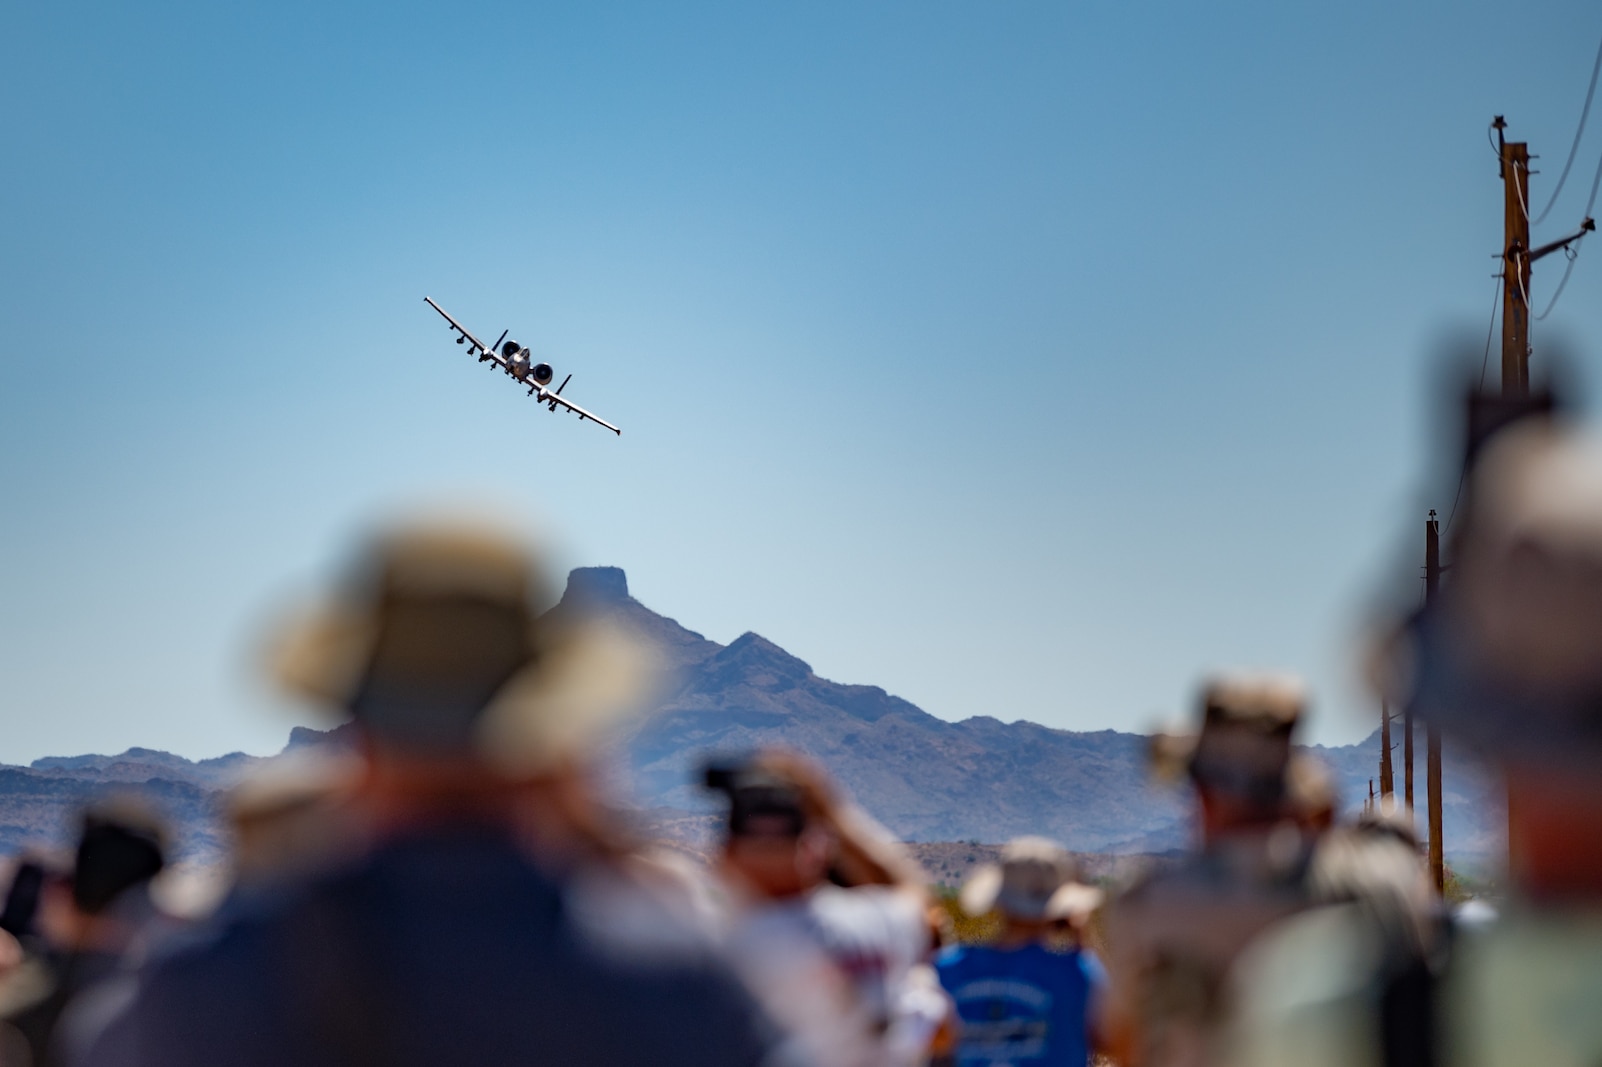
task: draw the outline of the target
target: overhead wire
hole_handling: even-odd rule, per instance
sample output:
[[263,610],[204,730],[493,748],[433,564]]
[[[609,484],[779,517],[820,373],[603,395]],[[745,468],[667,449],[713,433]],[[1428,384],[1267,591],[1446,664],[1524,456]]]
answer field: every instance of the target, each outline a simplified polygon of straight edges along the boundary
[[[1503,275],[1497,274],[1494,279],[1496,285],[1493,291],[1493,298],[1479,381],[1479,391],[1483,392],[1484,388],[1492,339],[1494,334]],[[1461,472],[1448,519],[1442,529],[1443,536],[1449,533],[1458,507],[1466,478],[1467,469],[1466,464]]]
[[1598,166],[1594,176],[1585,211],[1584,217],[1590,218],[1597,198],[1599,185],[1602,185],[1602,157],[1599,157]]
[[1546,206],[1534,221],[1536,225],[1540,224],[1552,210],[1562,190],[1576,156],[1587,122],[1597,84],[1599,72],[1602,72],[1602,43],[1599,43],[1598,49],[1581,113],[1570,151],[1561,173]]
[[1535,321],[1543,320],[1550,314],[1564,290],[1572,273],[1575,262],[1578,256],[1578,238],[1573,246],[1564,247],[1564,251],[1567,261],[1563,275],[1551,298],[1545,310],[1534,316]]
[[1494,278],[1496,285],[1494,290],[1490,316],[1479,383],[1479,389],[1483,391],[1488,365],[1488,359],[1497,316],[1497,312],[1501,288],[1502,274],[1498,274]]
[[[1554,308],[1570,277],[1578,254],[1579,246],[1584,236],[1583,231],[1570,247],[1565,248],[1565,254],[1568,261],[1562,278],[1546,308],[1543,312],[1534,317],[1538,320],[1544,320]],[[1583,217],[1587,219],[1591,219],[1599,191],[1602,187],[1602,156],[1599,156]],[[1601,50],[1598,57],[1602,57]]]

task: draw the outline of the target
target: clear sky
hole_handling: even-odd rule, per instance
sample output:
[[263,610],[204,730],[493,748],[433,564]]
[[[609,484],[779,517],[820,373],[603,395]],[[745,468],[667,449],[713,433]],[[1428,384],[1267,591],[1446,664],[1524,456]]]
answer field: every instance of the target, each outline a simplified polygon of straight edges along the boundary
[[[485,497],[558,531],[562,564],[619,564],[643,602],[722,642],[756,629],[837,680],[878,684],[950,720],[981,713],[1075,729],[1143,728],[1184,708],[1200,671],[1224,663],[1305,671],[1321,697],[1315,738],[1341,742],[1368,732],[1372,714],[1349,668],[1361,610],[1387,582],[1408,584],[1426,507],[1451,506],[1431,478],[1431,351],[1454,335],[1479,352],[1491,307],[1503,195],[1484,128],[1499,111],[1543,159],[1533,198],[1543,204],[1572,137],[1602,26],[1595,3],[1057,3],[223,4],[156,0],[140,5],[13,4],[0,45],[0,517],[0,761],[146,745],[198,756],[279,748],[291,721],[256,676],[256,636],[276,605],[314,585],[370,515],[443,495]],[[624,427],[622,438],[544,411],[462,355],[424,294],[491,339],[504,327],[573,379],[568,394]],[[1536,337],[1568,339],[1587,382],[1602,368],[1602,241],[1582,252],[1566,295]],[[1539,240],[1578,223],[1602,143],[1600,116]],[[1562,271],[1557,256],[1536,268],[1537,307]]]

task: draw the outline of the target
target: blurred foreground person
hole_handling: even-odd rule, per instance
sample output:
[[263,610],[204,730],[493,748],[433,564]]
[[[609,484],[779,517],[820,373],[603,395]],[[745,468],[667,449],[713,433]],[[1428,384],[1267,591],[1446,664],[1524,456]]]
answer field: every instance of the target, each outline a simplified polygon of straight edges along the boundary
[[69,1061],[79,1018],[97,1013],[101,999],[172,924],[151,899],[150,883],[165,865],[166,827],[156,812],[132,797],[114,797],[85,808],[80,817],[80,834],[70,874],[52,876],[39,865],[18,870],[31,884],[37,910],[28,923],[28,956],[0,987],[0,1067],[40,1067]]
[[1267,926],[1305,906],[1305,876],[1311,843],[1286,797],[1292,735],[1304,708],[1302,688],[1292,680],[1270,676],[1245,676],[1216,680],[1203,688],[1200,732],[1192,736],[1158,735],[1153,742],[1157,768],[1182,767],[1194,787],[1200,819],[1201,848],[1177,865],[1140,880],[1111,905],[1106,929],[1111,983],[1104,1016],[1105,1034],[1119,1063],[1168,1067],[1222,1064],[1219,1036],[1230,1010],[1226,992],[1228,971],[1243,948]]
[[951,946],[936,960],[941,981],[954,1000],[961,1020],[955,1062],[962,1067],[1087,1067],[1093,1047],[1093,1014],[1107,981],[1100,962],[1075,939],[1070,948],[1056,946],[1054,928],[1064,920],[1077,931],[1101,902],[1101,890],[1080,883],[1072,856],[1058,844],[1042,838],[1024,837],[1008,843],[999,862],[978,868],[961,891],[960,905],[973,918],[998,911],[1003,929],[995,945]]
[[1517,1064],[1565,1067],[1602,1064],[1602,682],[1602,443],[1556,421],[1505,429],[1491,440],[1470,475],[1467,510],[1451,555],[1450,581],[1391,645],[1383,680],[1390,692],[1504,770],[1508,787],[1510,901],[1498,920],[1459,932],[1438,1001],[1437,1022],[1443,1063],[1452,1067],[1500,1067]]
[[367,842],[332,869],[252,895],[203,938],[156,961],[144,975],[135,1003],[95,1044],[88,1062],[156,1067],[274,1065],[749,1065],[769,1062],[774,1040],[765,1019],[728,969],[689,940],[664,935],[638,950],[577,919],[569,891],[585,866],[605,861],[608,841],[590,778],[578,762],[599,727],[624,709],[635,694],[638,666],[618,639],[574,619],[542,617],[543,579],[515,540],[474,524],[403,526],[380,540],[324,610],[291,629],[280,651],[278,670],[296,691],[348,710],[356,725],[362,767],[349,802],[361,817]]
[[1445,918],[1414,832],[1411,813],[1389,796],[1354,826],[1337,828],[1324,836],[1314,854],[1308,876],[1310,908],[1273,926],[1241,955],[1232,978],[1232,998],[1236,1006],[1228,1041],[1228,1062],[1238,1067],[1426,1067],[1438,1063],[1432,1019],[1439,977],[1448,943]]
[[822,771],[791,753],[769,751],[745,764],[708,769],[705,785],[727,795],[729,807],[719,866],[729,895],[728,942],[731,957],[771,1011],[792,1032],[807,1059],[841,1067],[921,1064],[948,1006],[925,963],[933,944],[921,871],[883,828],[840,798]]
[[335,745],[327,742],[284,755],[251,772],[228,792],[224,811],[230,832],[231,888],[223,907],[248,907],[248,899],[336,866],[352,847],[361,847],[361,829],[355,796],[361,777],[361,762]]

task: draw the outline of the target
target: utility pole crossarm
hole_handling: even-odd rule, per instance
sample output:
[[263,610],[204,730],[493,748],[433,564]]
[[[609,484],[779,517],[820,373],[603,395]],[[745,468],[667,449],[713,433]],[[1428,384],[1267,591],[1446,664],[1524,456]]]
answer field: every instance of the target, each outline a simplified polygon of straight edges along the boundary
[[1596,228],[1594,220],[1588,217],[1583,222],[1579,231],[1568,237],[1549,243],[1531,251],[1527,258],[1532,263],[1553,252],[1567,247],[1584,236],[1589,232],[1593,232]]

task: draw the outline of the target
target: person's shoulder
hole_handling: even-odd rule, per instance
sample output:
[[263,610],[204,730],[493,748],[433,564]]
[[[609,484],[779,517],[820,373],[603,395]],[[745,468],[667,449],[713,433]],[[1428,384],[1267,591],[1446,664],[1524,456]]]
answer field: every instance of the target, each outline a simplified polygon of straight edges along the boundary
[[913,896],[903,887],[874,885],[844,887],[827,882],[811,892],[810,897],[815,906],[860,910],[899,911],[910,907]]
[[1052,945],[1036,941],[1013,951],[1020,967],[1067,976],[1087,975],[1087,959],[1093,959],[1087,951],[1078,947]]
[[921,927],[923,920],[922,910],[915,893],[901,887],[871,886],[845,888],[825,884],[808,895],[807,909],[821,921],[852,926],[862,932],[874,926],[900,934]]
[[1187,853],[1180,855],[1147,856],[1140,869],[1127,879],[1123,887],[1113,900],[1114,910],[1138,909],[1151,903],[1177,888],[1191,886],[1202,878],[1201,863],[1196,854]]
[[312,876],[230,896],[210,919],[197,922],[168,937],[153,950],[143,969],[141,984],[148,992],[148,998],[158,1002],[171,998],[185,1002],[201,1003],[215,1000],[236,1005],[239,989],[260,987],[267,975],[302,956],[317,956],[325,947],[315,943],[320,931],[329,924],[317,921],[334,903],[359,897],[367,864],[356,861]]

